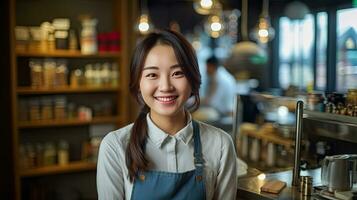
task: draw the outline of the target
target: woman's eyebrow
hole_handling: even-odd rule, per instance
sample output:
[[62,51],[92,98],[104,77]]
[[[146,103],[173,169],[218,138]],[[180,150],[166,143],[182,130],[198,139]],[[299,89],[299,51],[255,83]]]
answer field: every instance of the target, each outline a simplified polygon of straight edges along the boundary
[[[152,69],[157,70],[160,68],[156,66],[146,66],[142,69],[144,70],[148,70]],[[181,65],[180,64],[176,64],[171,66],[170,65],[170,69],[179,68],[181,68]]]
[[173,65],[169,68],[173,69],[175,68],[179,68],[183,67],[179,64],[174,64],[176,65]]
[[147,66],[143,68],[143,70],[147,70],[154,69],[158,70],[159,68],[156,66]]

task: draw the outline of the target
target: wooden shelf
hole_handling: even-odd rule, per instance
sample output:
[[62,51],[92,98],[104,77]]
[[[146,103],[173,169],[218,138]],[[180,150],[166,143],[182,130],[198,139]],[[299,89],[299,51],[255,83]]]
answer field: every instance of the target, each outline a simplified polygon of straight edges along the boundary
[[96,163],[92,163],[83,161],[78,161],[74,162],[70,162],[69,164],[65,165],[58,165],[48,166],[30,169],[22,170],[20,172],[20,176],[23,178],[27,177],[31,177],[47,175],[59,174],[76,172],[85,171],[95,170],[96,168]]
[[101,86],[99,87],[80,87],[76,88],[70,87],[66,87],[46,88],[42,88],[22,87],[18,87],[17,90],[17,94],[22,95],[44,94],[58,94],[77,93],[88,93],[107,92],[114,92],[118,91],[119,87],[105,86]]
[[25,121],[27,122],[22,121],[18,122],[18,127],[21,128],[38,128],[47,127],[66,126],[71,126],[86,125],[95,124],[112,123],[116,123],[120,121],[121,121],[119,117],[115,116],[110,116],[108,117],[95,117],[91,120],[68,119],[62,120],[49,120],[29,121]]
[[116,58],[120,57],[121,53],[119,52],[99,52],[96,54],[91,54],[87,55],[83,54],[78,50],[60,50],[40,51],[18,51],[20,50],[16,51],[16,56],[19,57],[54,57],[73,58]]

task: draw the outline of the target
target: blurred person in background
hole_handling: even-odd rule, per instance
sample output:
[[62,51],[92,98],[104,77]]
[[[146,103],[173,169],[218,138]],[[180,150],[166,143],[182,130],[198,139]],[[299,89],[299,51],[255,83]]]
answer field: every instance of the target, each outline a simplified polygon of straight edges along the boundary
[[206,60],[206,65],[207,81],[202,96],[202,105],[205,106],[214,108],[218,112],[220,116],[232,116],[233,111],[234,97],[236,93],[236,81],[233,75],[228,72],[224,67],[220,65],[219,61],[216,57],[212,56]]

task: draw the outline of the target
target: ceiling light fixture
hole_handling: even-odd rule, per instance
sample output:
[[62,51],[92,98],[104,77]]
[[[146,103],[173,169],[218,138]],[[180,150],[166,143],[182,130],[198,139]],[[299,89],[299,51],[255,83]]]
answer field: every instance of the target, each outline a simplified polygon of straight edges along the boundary
[[208,19],[205,25],[205,28],[209,35],[214,38],[217,38],[221,36],[223,32],[224,28],[223,21],[219,15],[217,14],[213,15],[211,15]]
[[257,25],[253,30],[251,34],[252,39],[256,41],[264,44],[273,39],[275,35],[275,31],[272,27],[270,22],[269,11],[269,1],[267,0],[263,0],[262,12],[259,18],[258,24]]
[[221,10],[222,10],[222,6],[219,2],[218,0],[195,0],[193,4],[194,10],[199,14],[204,15],[208,15],[212,14],[217,13]]
[[144,35],[149,33],[153,28],[153,26],[151,22],[150,21],[147,5],[147,4],[146,0],[141,0],[140,2],[141,10],[141,14],[138,20],[137,27],[136,27],[139,32]]

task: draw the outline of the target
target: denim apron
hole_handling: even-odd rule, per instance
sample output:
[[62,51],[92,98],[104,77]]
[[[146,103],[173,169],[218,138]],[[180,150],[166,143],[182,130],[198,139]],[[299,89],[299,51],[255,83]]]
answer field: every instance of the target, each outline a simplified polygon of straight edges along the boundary
[[132,200],[191,200],[202,200],[206,198],[206,193],[204,184],[203,173],[203,161],[201,149],[201,144],[199,131],[199,127],[198,122],[192,121],[193,125],[194,153],[194,159],[195,169],[193,170],[181,173],[166,172],[156,171],[150,171],[140,172],[134,181],[134,184],[131,197]]

